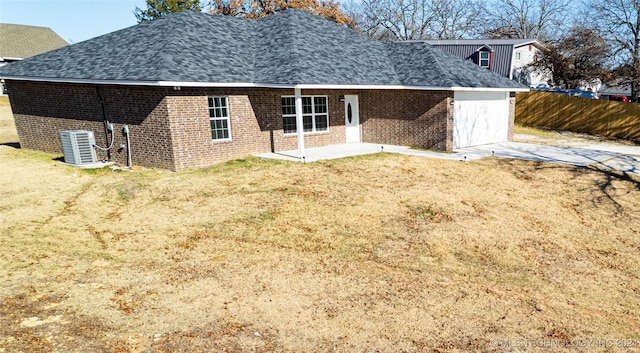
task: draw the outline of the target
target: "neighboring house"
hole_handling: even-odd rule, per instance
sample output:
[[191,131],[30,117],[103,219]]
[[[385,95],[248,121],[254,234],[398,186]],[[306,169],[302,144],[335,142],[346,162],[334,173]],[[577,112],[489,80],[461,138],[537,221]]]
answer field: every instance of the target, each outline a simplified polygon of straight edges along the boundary
[[[402,145],[449,151],[454,148],[509,140],[512,133],[516,92],[527,91],[526,87],[423,43],[382,43],[304,11],[288,10],[257,20],[251,20],[182,11],[0,68],[0,77],[5,79],[11,92],[11,103],[22,148],[61,153],[59,130],[93,130],[99,145],[107,146],[115,133],[111,160],[125,162],[130,156],[132,164],[173,170],[206,166],[259,153],[298,149],[302,158],[305,148],[356,142]],[[129,142],[132,148],[117,149]],[[113,134],[108,128],[113,123]]]
[[[8,63],[24,59],[68,45],[69,44],[65,41],[49,28],[25,25],[9,24],[0,23],[0,68]],[[1,81],[0,83],[0,94],[4,93]]]
[[551,77],[549,75],[537,72],[528,66],[535,61],[535,55],[545,48],[541,43],[533,39],[480,39],[478,40],[429,40],[423,41],[452,54],[470,61],[480,66],[490,70],[500,75],[524,84],[534,87],[539,84],[546,84]]

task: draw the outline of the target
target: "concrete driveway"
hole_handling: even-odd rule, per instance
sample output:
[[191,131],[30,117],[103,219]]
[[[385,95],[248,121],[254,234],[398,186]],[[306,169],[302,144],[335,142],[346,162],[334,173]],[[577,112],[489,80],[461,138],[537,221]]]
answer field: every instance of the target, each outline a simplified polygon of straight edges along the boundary
[[527,143],[505,142],[461,149],[455,152],[457,153],[474,157],[480,156],[484,157],[493,155],[502,157],[547,162],[568,164],[579,166],[588,166],[593,165],[625,172],[633,174],[640,174],[640,147],[620,146],[611,145],[603,146],[599,145],[595,146],[575,147],[542,145]]
[[[383,151],[393,153],[451,160],[469,161],[493,156],[518,159],[567,164],[579,166],[587,166],[594,165],[604,168],[622,171],[627,173],[640,175],[640,147],[608,145],[599,145],[579,147],[555,146],[513,142],[503,142],[494,144],[458,149],[451,153],[428,151],[401,146],[372,144],[368,143],[354,143],[306,149],[304,162],[309,162],[375,153]],[[260,158],[301,161],[297,150],[259,154]]]

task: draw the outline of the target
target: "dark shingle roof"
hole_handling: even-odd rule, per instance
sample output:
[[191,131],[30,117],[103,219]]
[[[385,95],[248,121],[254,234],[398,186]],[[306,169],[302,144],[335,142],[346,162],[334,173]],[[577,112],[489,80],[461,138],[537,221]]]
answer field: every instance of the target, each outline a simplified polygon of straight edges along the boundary
[[466,60],[437,49],[425,42],[392,42],[387,44],[390,53],[390,57],[394,59],[394,64],[402,82],[408,86],[422,86],[429,83],[439,87],[456,87],[489,88],[494,87],[518,89],[524,87],[520,84],[507,79]]
[[27,58],[68,45],[69,44],[49,28],[33,26],[12,24],[0,24],[0,57],[19,59]]
[[264,60],[256,61],[256,82],[275,82],[293,84],[302,83],[307,84],[400,85],[385,53],[384,47],[381,43],[305,11],[289,10],[267,17],[258,21],[259,36],[258,57],[264,52]]
[[132,84],[170,82],[208,84],[304,85],[391,86],[409,86],[429,88],[474,87],[521,89],[525,87],[422,43],[382,43],[305,11],[287,10],[256,21],[184,11],[150,21],[0,68],[0,76],[15,79],[34,79],[67,81],[125,81]]
[[97,80],[154,81],[180,81],[207,82],[221,75],[231,82],[251,82],[253,74],[249,69],[253,67],[252,33],[253,22],[227,17],[220,17],[213,21],[207,21],[210,16],[185,11],[172,16],[168,16],[127,28],[50,52],[45,55],[34,57],[2,68],[8,75],[53,78],[63,78]]

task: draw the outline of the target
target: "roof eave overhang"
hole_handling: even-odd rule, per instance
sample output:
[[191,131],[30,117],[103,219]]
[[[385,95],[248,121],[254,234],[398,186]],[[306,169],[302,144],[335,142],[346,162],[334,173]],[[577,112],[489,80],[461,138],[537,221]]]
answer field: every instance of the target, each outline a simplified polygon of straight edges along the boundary
[[14,57],[0,56],[0,62],[5,61],[19,61],[24,59],[25,58]]
[[514,48],[518,48],[523,46],[530,45],[530,44],[539,49],[546,49],[546,46],[542,43],[535,39],[531,39],[531,40],[520,43],[514,45]]
[[14,76],[0,76],[0,78],[7,80],[63,83],[136,86],[165,87],[172,87],[176,89],[184,87],[199,88],[267,88],[290,89],[298,88],[301,89],[326,89],[363,90],[367,89],[374,90],[413,90],[436,91],[471,91],[520,92],[529,91],[529,88],[500,88],[478,87],[467,87],[455,86],[451,87],[427,86],[389,85],[353,84],[299,84],[265,83],[235,82],[230,83],[218,82],[198,82],[176,81],[110,80],[81,79],[67,78],[52,78],[36,77]]
[[485,92],[489,91],[502,92],[523,92],[531,90],[527,87],[519,88],[500,88],[478,87],[468,87],[454,86],[450,87],[438,86],[419,86],[397,85],[341,85],[319,84],[298,84],[297,87],[303,89],[364,89],[381,90],[385,89],[398,90],[414,90],[437,91],[481,91]]

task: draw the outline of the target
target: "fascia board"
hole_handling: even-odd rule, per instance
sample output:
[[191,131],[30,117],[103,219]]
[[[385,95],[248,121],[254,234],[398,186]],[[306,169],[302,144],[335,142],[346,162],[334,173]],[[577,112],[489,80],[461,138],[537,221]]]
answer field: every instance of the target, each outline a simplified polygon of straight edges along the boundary
[[528,88],[495,88],[473,87],[449,87],[427,86],[382,85],[316,84],[291,84],[269,83],[249,83],[235,82],[231,83],[213,82],[160,81],[111,80],[76,79],[70,78],[52,78],[36,77],[14,76],[1,76],[6,80],[46,82],[87,84],[110,85],[141,86],[164,87],[182,87],[205,88],[269,88],[292,89],[296,88],[305,89],[311,89],[378,90],[413,90],[436,91],[468,91],[519,92],[528,91]]

